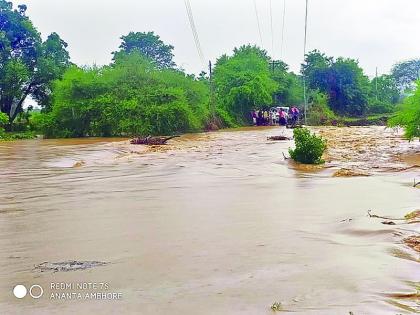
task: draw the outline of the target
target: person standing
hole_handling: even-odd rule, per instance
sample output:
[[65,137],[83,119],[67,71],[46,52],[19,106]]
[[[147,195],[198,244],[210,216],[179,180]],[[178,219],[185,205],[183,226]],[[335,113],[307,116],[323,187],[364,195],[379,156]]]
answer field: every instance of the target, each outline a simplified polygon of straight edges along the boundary
[[251,114],[252,114],[253,125],[257,125],[257,114],[255,110],[253,110]]
[[285,111],[281,108],[279,112],[279,125],[282,126],[286,126],[287,122],[286,115]]
[[267,110],[264,110],[264,125],[268,125],[269,120],[269,116]]
[[263,113],[260,109],[258,112],[257,119],[257,126],[261,126],[263,122]]
[[292,111],[292,123],[294,127],[298,122],[299,116],[299,111],[297,107],[293,106]]

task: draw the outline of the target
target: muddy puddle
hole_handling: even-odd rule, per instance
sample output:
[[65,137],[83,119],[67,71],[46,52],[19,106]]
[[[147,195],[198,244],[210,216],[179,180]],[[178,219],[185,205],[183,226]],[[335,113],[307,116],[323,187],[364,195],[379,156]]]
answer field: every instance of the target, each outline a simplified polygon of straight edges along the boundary
[[[277,128],[247,128],[238,130],[186,135],[172,141],[165,147],[132,146],[122,139],[42,140],[0,143],[0,314],[273,314],[272,306],[278,303],[278,313],[309,314],[413,314],[420,311],[418,292],[420,279],[418,254],[402,241],[419,232],[418,224],[383,225],[384,219],[368,217],[368,212],[399,219],[420,207],[419,190],[412,187],[414,178],[418,176],[416,153],[420,150],[418,142],[407,143],[398,131],[377,127],[314,128],[329,141],[325,166],[309,167],[295,164],[285,158],[294,141],[267,141],[270,136],[291,136],[291,131]],[[73,284],[63,292],[122,294],[119,300],[105,294],[106,299],[57,299],[63,284]],[[28,296],[20,300],[13,297],[12,289],[17,284],[42,286],[44,293],[38,300]],[[351,172],[356,176],[333,177],[340,170]],[[81,284],[96,283],[98,287],[87,286]],[[358,177],[358,172],[370,175]]]

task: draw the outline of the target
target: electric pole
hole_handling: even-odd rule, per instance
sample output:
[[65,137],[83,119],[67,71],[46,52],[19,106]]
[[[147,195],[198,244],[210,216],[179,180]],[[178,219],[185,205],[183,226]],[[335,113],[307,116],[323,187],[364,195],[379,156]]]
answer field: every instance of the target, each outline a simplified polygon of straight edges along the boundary
[[375,81],[376,91],[376,101],[378,101],[378,68],[376,67]]
[[[275,72],[275,68],[276,66],[280,66],[282,62],[281,60],[276,60],[278,61],[272,60],[270,63],[273,76]],[[276,101],[277,101],[276,95],[275,94],[272,98],[273,105],[276,105]]]
[[273,60],[270,62],[272,73],[273,75],[275,72],[275,66],[280,66],[282,62],[281,60],[276,60],[278,61]]
[[[307,123],[307,108],[308,104],[307,103],[307,99],[306,82],[305,73],[303,73],[303,86],[304,92],[303,90],[304,96],[304,116],[305,126]],[[307,35],[307,30],[308,10],[308,0],[306,0],[305,19],[305,23],[304,42],[304,61],[306,57],[306,53]]]
[[212,64],[211,60],[210,62],[209,60],[209,74],[210,92],[210,110],[212,115],[213,121],[214,124],[216,121],[215,105],[214,94],[213,74]]

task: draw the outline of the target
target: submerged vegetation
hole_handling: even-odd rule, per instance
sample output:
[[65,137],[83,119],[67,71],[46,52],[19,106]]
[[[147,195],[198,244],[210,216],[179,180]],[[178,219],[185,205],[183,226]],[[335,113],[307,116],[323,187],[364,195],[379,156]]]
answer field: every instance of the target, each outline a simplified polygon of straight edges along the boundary
[[298,128],[294,129],[295,149],[289,149],[289,153],[292,159],[299,163],[308,164],[320,164],[324,163],[322,156],[327,147],[326,142],[323,138],[311,133],[309,129],[305,128]]
[[[275,60],[264,50],[252,45],[244,45],[234,49],[232,55],[225,54],[218,58],[211,74],[203,72],[198,76],[187,74],[174,63],[173,46],[164,42],[154,32],[131,32],[121,38],[121,43],[109,65],[80,67],[71,63],[66,43],[54,32],[43,42],[41,36],[26,14],[26,5],[21,5],[15,10],[11,2],[0,0],[0,15],[2,23],[0,33],[0,111],[3,115],[0,121],[1,138],[5,138],[5,132],[41,133],[48,137],[123,136],[136,135],[160,135],[246,125],[252,122],[251,111],[255,109],[267,109],[273,106],[292,106],[303,107],[303,78],[308,84],[308,123],[314,125],[346,125],[356,123],[382,123],[399,108],[398,104],[410,94],[419,75],[420,61],[414,60],[398,63],[389,75],[378,76],[370,80],[356,60],[342,57],[333,58],[317,50],[308,52],[299,75],[289,71],[288,65],[280,60]],[[391,120],[391,124],[405,126],[408,138],[419,136],[417,105],[420,97],[418,92],[404,100],[400,112]],[[24,103],[29,95],[41,108],[41,112],[33,112],[31,107],[25,108]],[[366,118],[371,115],[381,118]]]

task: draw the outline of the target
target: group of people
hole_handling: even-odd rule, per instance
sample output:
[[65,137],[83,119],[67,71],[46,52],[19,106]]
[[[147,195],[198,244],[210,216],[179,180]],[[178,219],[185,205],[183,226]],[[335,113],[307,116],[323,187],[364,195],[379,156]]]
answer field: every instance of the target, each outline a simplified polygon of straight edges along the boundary
[[287,110],[283,108],[279,108],[277,112],[270,110],[271,111],[265,110],[255,110],[251,112],[252,117],[254,125],[261,126],[275,125],[278,124],[281,126],[285,126],[290,125],[294,126],[298,123],[299,119],[299,115],[300,113],[297,107],[294,106],[287,111]]
[[261,126],[271,125],[270,124],[270,117],[272,117],[271,113],[269,113],[266,109],[265,111],[259,110],[260,111],[253,110],[251,114],[252,116],[254,125]]

